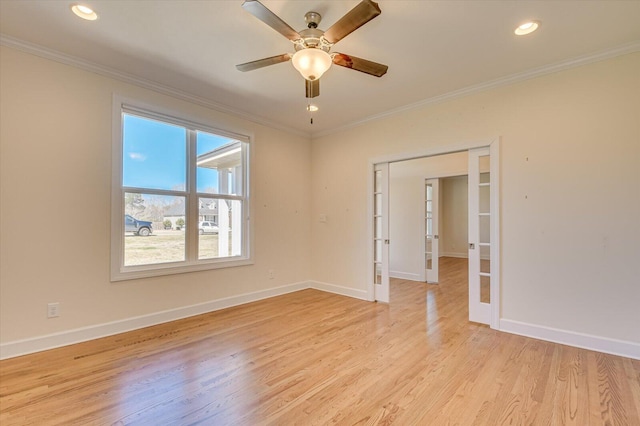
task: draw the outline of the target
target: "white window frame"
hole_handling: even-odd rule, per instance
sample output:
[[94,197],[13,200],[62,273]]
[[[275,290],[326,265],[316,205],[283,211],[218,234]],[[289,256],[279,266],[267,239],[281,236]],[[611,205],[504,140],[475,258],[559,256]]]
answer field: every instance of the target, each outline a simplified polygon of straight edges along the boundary
[[[178,112],[154,105],[114,95],[113,99],[111,221],[111,281],[118,281],[248,265],[253,264],[250,190],[250,168],[251,136],[222,129],[213,124],[205,124],[193,121]],[[242,229],[242,255],[208,259],[198,259],[198,225],[187,225],[185,237],[185,261],[129,266],[124,265],[124,192],[137,192],[145,194],[174,195],[185,197],[185,217],[188,224],[198,224],[198,198],[205,198],[239,200],[243,203]],[[184,191],[171,191],[147,189],[134,189],[123,186],[123,117],[125,113],[131,114],[187,128],[187,166],[186,187]],[[242,195],[198,193],[196,186],[196,144],[195,131],[202,131],[233,139],[242,143],[242,158],[243,170]]]

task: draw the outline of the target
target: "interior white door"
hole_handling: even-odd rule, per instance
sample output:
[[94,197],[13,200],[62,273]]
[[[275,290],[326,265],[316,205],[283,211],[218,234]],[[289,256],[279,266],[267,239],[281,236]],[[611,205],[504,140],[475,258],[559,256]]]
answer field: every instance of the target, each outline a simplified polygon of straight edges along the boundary
[[374,173],[374,219],[373,217],[374,227],[374,294],[375,300],[380,302],[389,303],[389,163],[375,164]]
[[425,275],[427,283],[438,283],[438,277],[439,241],[438,229],[439,193],[439,179],[425,179],[425,248],[424,252],[425,262]]
[[469,321],[490,324],[491,316],[491,255],[492,213],[490,160],[490,151],[488,147],[469,150],[468,182],[469,222],[468,230],[469,234]]

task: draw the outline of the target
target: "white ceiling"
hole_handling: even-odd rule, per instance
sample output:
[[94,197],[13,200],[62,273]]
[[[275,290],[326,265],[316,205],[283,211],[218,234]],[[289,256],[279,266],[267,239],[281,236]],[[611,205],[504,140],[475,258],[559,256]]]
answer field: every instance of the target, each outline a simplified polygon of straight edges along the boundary
[[[321,78],[321,95],[313,100],[321,109],[313,114],[314,124],[310,124],[303,79],[288,62],[245,73],[236,70],[236,64],[293,51],[291,42],[241,8],[241,0],[198,1],[182,0],[88,0],[83,2],[96,10],[101,18],[93,22],[81,20],[70,12],[71,1],[53,0],[0,0],[0,30],[5,44],[30,43],[95,64],[117,70],[196,97],[264,123],[310,135],[322,134],[381,114],[503,78],[616,50],[640,51],[640,1],[482,1],[419,1],[379,0],[382,14],[339,42],[332,50],[386,64],[390,71],[380,79],[335,65]],[[312,9],[324,17],[319,27],[325,30],[360,1],[326,0],[261,1],[296,30],[305,29],[304,14]],[[514,27],[528,19],[538,19],[543,23],[537,32],[524,38],[513,35]]]

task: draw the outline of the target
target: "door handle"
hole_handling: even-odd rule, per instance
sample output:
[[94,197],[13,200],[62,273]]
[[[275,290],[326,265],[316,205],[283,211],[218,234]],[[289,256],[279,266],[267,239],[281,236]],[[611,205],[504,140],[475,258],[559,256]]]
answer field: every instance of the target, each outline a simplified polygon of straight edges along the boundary
[[390,240],[389,239],[385,239],[387,240],[384,240],[384,244],[389,245],[390,244]]
[[469,249],[473,250],[474,248],[475,250],[475,244],[473,243],[469,243]]

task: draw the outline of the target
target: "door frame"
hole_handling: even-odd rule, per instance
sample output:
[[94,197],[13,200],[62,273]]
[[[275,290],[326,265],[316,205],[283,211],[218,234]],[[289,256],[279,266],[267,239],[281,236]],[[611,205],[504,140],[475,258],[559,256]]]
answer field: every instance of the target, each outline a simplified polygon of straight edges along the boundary
[[374,270],[369,266],[374,264],[374,250],[372,242],[374,238],[373,206],[374,186],[373,178],[376,164],[395,162],[467,151],[474,148],[489,147],[491,158],[490,171],[496,187],[492,186],[491,210],[496,213],[491,215],[491,241],[495,241],[495,247],[492,243],[491,252],[491,282],[490,286],[491,314],[490,328],[499,329],[500,311],[501,302],[500,297],[501,280],[500,273],[500,202],[499,198],[500,190],[500,162],[499,158],[500,144],[500,137],[496,136],[492,138],[482,139],[410,152],[399,153],[370,158],[368,162],[367,173],[367,220],[368,229],[367,234],[367,259],[365,276],[367,280],[367,299],[375,302],[374,285]]

